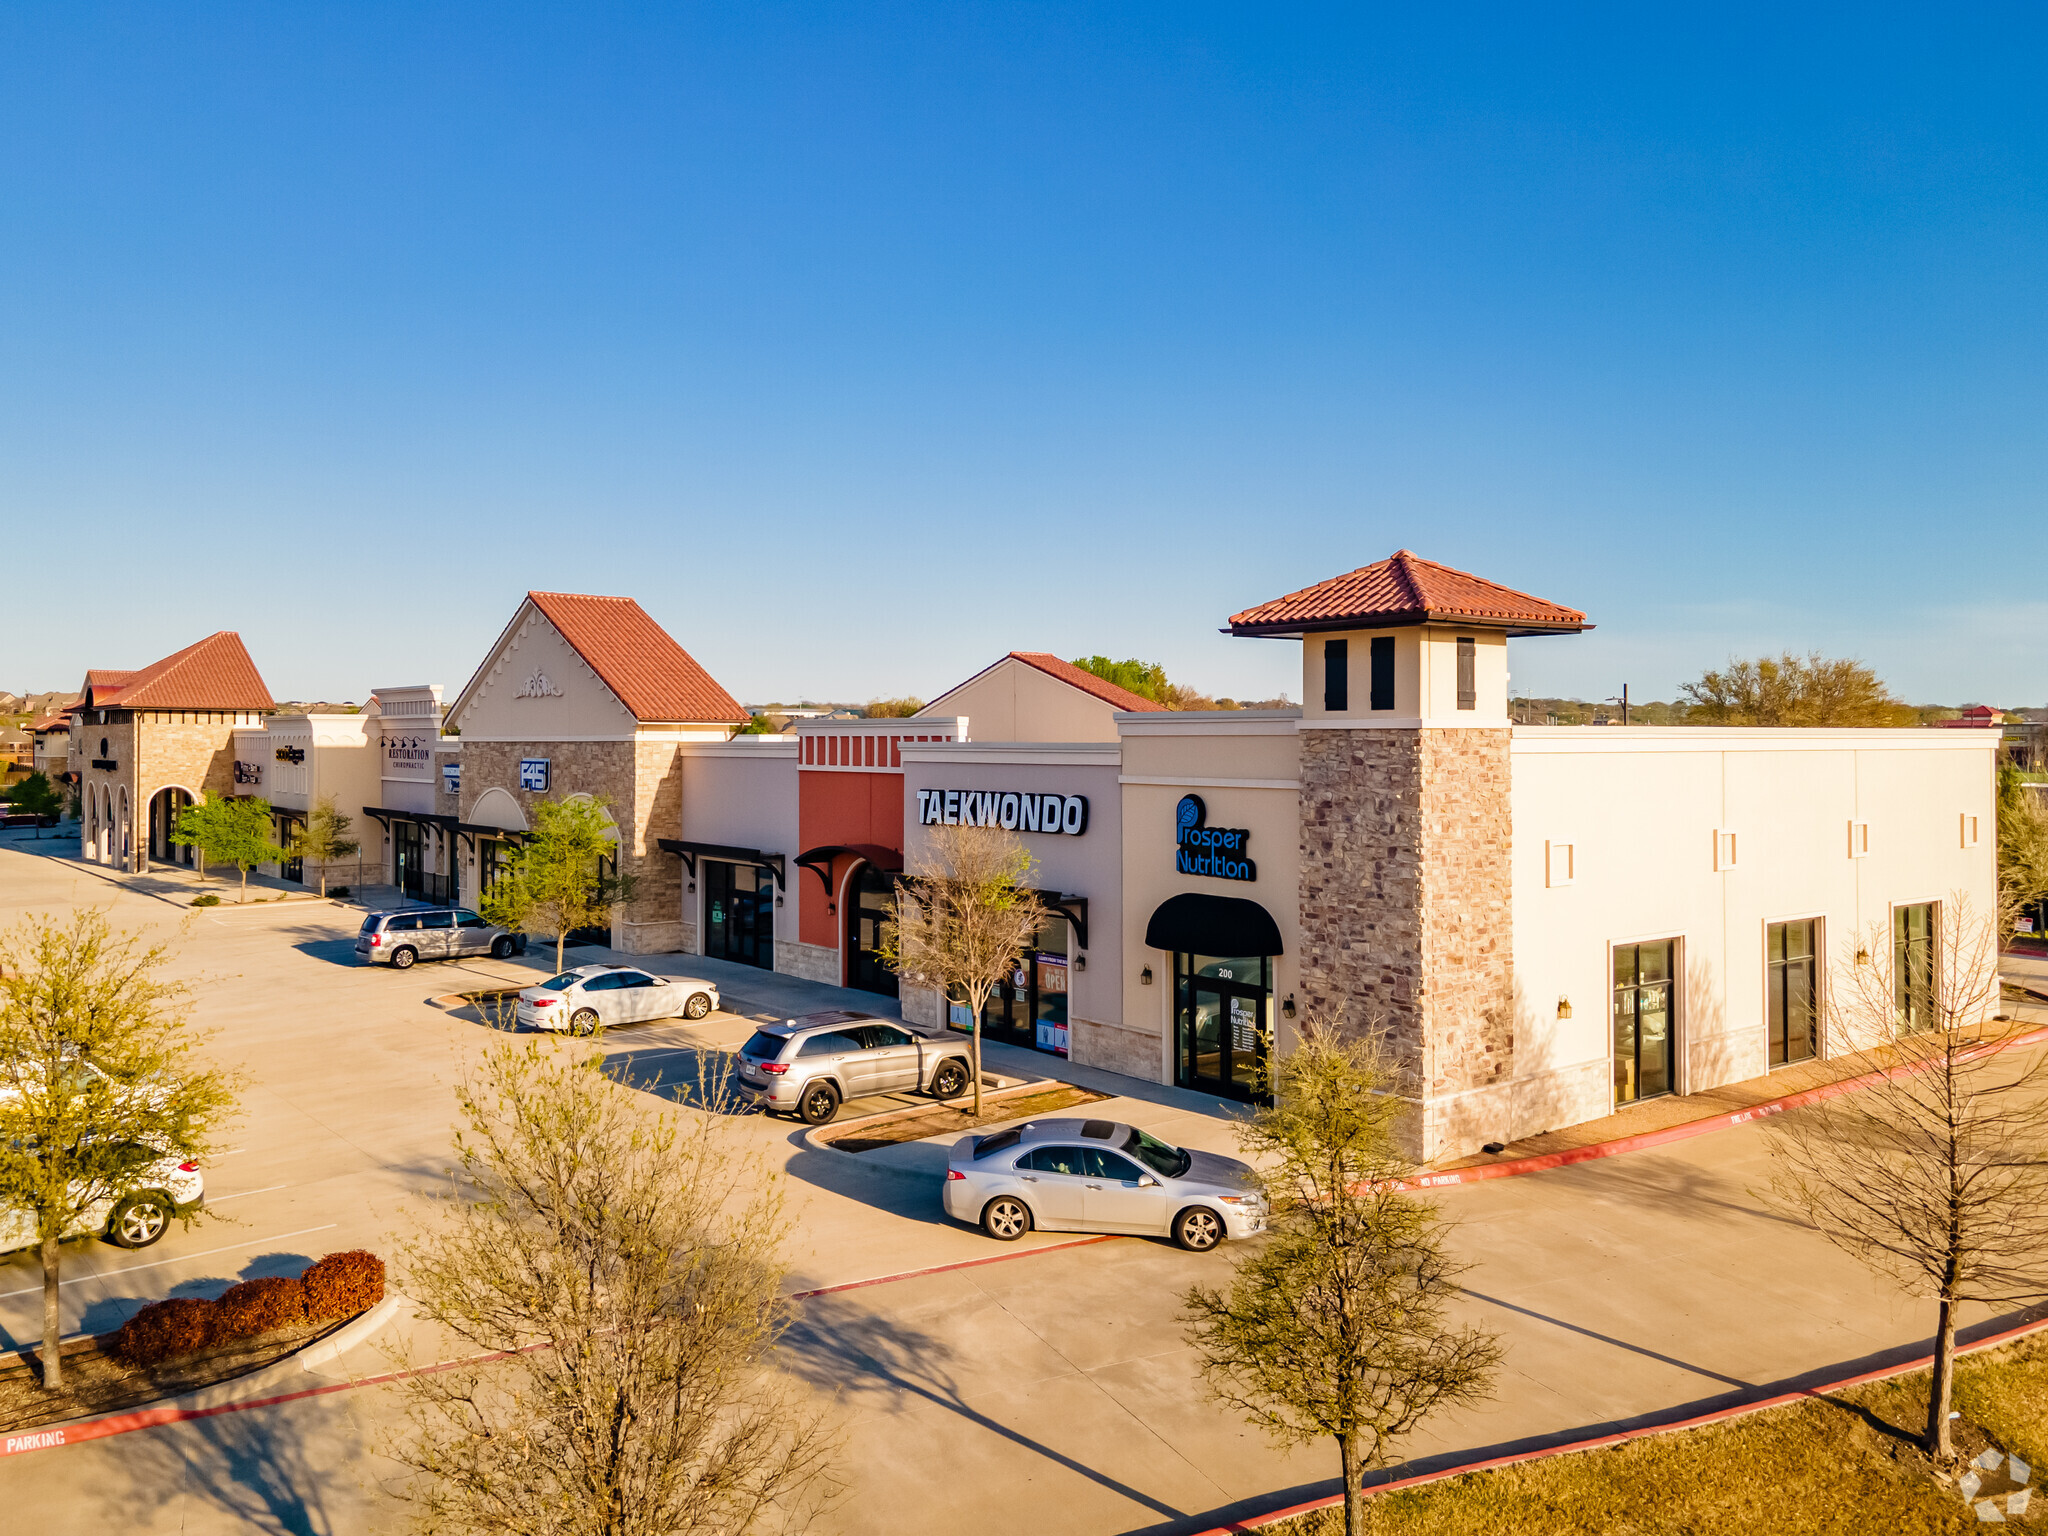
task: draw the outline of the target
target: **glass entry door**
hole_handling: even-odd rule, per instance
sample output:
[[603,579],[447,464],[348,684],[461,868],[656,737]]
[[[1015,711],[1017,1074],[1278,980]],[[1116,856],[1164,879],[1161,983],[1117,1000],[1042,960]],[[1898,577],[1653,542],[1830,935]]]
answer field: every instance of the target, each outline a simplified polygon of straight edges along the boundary
[[704,859],[705,955],[773,970],[774,883],[767,872],[756,866]]
[[1177,1026],[1176,1079],[1181,1086],[1245,1101],[1266,1097],[1265,1071],[1270,1047],[1271,1011],[1271,966],[1269,957],[1221,957],[1175,954]]
[[1903,1033],[1918,1033],[1935,1025],[1936,982],[1936,912],[1932,902],[1894,908],[1894,974],[1899,1025]]
[[1769,1065],[1775,1067],[1813,1058],[1817,1053],[1817,993],[1815,924],[1813,920],[1769,924],[1767,930]]
[[1614,948],[1613,1054],[1616,1105],[1669,1093],[1675,1089],[1674,974],[1676,940],[1621,946]]
[[423,852],[419,823],[393,818],[392,835],[394,854],[394,883],[404,895],[421,899],[423,886]]
[[883,964],[878,953],[882,923],[894,914],[894,876],[864,863],[847,893],[847,987],[894,997],[899,993],[898,977]]

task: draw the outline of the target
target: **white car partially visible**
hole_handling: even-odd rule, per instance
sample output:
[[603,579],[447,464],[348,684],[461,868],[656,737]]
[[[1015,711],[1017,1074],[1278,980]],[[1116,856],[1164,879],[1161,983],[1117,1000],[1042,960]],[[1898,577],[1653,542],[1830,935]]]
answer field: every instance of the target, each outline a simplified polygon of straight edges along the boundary
[[[122,1192],[93,1201],[66,1232],[65,1237],[98,1236],[119,1247],[144,1248],[159,1240],[172,1221],[196,1212],[204,1204],[204,1178],[198,1164],[144,1145],[132,1144],[121,1148]],[[35,1247],[38,1242],[34,1214],[11,1208],[0,1209],[0,1253]]]
[[715,983],[695,978],[660,977],[633,966],[595,964],[569,969],[519,993],[517,1020],[524,1027],[589,1035],[597,1028],[669,1018],[703,1019],[719,1006],[719,993]]

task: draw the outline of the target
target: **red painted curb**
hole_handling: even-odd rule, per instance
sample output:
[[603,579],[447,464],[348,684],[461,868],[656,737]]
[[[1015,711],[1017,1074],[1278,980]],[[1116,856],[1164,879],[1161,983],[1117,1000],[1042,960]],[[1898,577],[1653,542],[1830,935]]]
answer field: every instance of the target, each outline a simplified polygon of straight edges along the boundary
[[[1823,1386],[1785,1394],[1679,1420],[1627,1430],[1553,1447],[1481,1460],[1425,1474],[1374,1485],[1366,1489],[1367,1496],[1417,1487],[1451,1478],[1557,1456],[1613,1446],[1638,1439],[1717,1423],[1927,1368],[1932,1362],[1931,1354],[1902,1364],[1845,1378]],[[1317,1510],[1342,1506],[1342,1493],[1282,1508],[1261,1516],[1208,1529],[1197,1536],[1242,1536],[1287,1519]],[[1958,1347],[1958,1355],[1972,1353],[2048,1328],[2048,1319],[2040,1319]]]
[[[1578,1148],[1463,1169],[1417,1175],[1394,1186],[1408,1191],[1449,1187],[1532,1173],[1677,1142],[1789,1111],[1865,1087],[1897,1071],[1915,1072],[1926,1069],[1927,1062],[1904,1068],[1880,1069],[1724,1114]],[[2048,1027],[2042,1027],[1978,1049],[2001,1050],[2048,1040]],[[1965,1048],[1966,1057],[1979,1051]]]

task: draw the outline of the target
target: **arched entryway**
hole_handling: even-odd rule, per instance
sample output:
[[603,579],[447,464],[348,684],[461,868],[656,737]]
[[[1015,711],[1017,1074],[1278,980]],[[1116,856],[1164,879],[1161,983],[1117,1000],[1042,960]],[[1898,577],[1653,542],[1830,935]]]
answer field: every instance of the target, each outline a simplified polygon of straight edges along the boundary
[[150,860],[186,868],[194,868],[195,854],[191,845],[180,845],[172,841],[179,814],[195,803],[193,794],[180,787],[166,787],[156,792],[151,798],[149,806],[147,851]]
[[1174,1069],[1176,1084],[1206,1093],[1243,1100],[1263,1099],[1274,1028],[1274,960],[1283,953],[1280,930],[1269,912],[1256,901],[1190,892],[1171,897],[1154,911],[1147,926],[1146,945],[1171,953],[1175,1028]]
[[134,866],[133,829],[128,788],[124,785],[119,789],[119,804],[118,815],[114,824],[119,858],[119,867],[124,870],[132,870]]
[[840,904],[846,923],[846,986],[891,997],[899,996],[899,978],[882,960],[879,951],[883,923],[895,913],[895,876],[864,859],[849,872]]

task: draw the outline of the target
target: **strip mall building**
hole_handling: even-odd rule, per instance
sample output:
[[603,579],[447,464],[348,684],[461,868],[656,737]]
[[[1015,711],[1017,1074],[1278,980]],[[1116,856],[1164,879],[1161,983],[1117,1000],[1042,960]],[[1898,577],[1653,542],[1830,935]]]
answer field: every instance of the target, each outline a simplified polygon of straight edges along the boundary
[[[785,736],[731,735],[743,711],[629,600],[532,596],[450,713],[463,759],[447,826],[519,834],[536,794],[604,793],[620,813],[620,861],[642,880],[612,939],[626,950],[678,949],[891,995],[897,986],[874,952],[894,883],[938,824],[1000,825],[1027,844],[1053,918],[983,1019],[988,1035],[1151,1081],[1249,1097],[1264,1059],[1310,1016],[1391,1029],[1410,1074],[1420,1155],[1436,1159],[1611,1113],[1618,1103],[1743,1080],[1815,1055],[1828,976],[1880,943],[1910,1009],[1928,995],[1944,906],[1960,891],[1981,914],[1993,907],[1995,736],[1948,730],[1777,730],[1513,726],[1508,718],[1508,646],[1586,629],[1584,614],[1403,553],[1233,616],[1232,633],[1301,644],[1304,706],[1281,711],[1169,712],[1047,655],[1013,652],[908,719],[798,721]],[[964,1026],[960,1005],[906,993],[912,1021]]]

